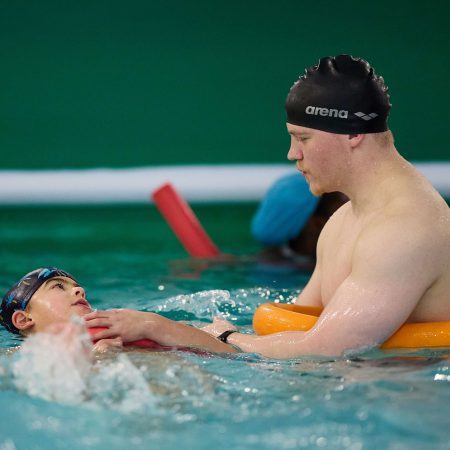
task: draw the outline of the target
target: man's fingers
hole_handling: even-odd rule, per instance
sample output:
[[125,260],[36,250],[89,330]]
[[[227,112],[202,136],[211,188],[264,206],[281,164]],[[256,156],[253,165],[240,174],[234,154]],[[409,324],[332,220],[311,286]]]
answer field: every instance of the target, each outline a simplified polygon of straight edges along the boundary
[[226,326],[230,329],[237,329],[235,325],[234,325],[230,322],[229,321],[218,316],[215,316],[214,319],[213,324],[219,326]]
[[115,337],[117,338],[99,340],[93,347],[93,351],[99,353],[105,352],[111,350],[119,350],[123,347],[123,343],[121,338],[119,337]]
[[111,311],[94,311],[85,315],[84,317],[86,320],[90,320],[98,318],[105,318],[110,317],[111,313]]
[[84,317],[88,319],[99,318],[106,317],[110,317],[115,315],[123,311],[127,311],[127,310],[119,308],[113,308],[115,309],[93,311],[85,315]]
[[109,328],[105,328],[105,329],[99,331],[92,335],[92,340],[97,342],[98,341],[104,339],[117,338],[116,333],[115,333],[110,329]]
[[86,325],[88,328],[95,327],[110,327],[111,325],[111,321],[107,318],[97,318],[89,319],[85,317],[85,321]]

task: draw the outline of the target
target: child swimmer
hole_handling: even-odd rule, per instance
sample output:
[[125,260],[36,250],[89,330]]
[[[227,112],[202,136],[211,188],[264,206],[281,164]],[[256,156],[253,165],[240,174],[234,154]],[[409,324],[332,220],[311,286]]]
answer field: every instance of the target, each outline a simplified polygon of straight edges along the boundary
[[117,309],[105,311],[93,311],[85,295],[85,291],[70,273],[54,267],[38,268],[25,275],[5,294],[0,306],[0,322],[8,331],[25,337],[40,332],[50,331],[70,322],[72,317],[83,318],[87,328],[106,327],[93,335],[94,350],[103,351],[109,348],[121,348],[124,344],[143,339],[157,341],[159,345],[166,347],[176,347],[180,346],[212,352],[236,352],[235,348],[199,329],[176,322],[154,313],[123,309]]

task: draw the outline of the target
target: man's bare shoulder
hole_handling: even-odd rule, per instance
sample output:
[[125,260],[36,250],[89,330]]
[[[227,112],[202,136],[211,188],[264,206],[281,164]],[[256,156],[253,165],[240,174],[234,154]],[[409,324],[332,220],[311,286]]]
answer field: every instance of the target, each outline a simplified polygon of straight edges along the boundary
[[394,198],[369,218],[362,229],[355,243],[355,251],[354,256],[360,256],[360,260],[366,260],[372,257],[386,261],[395,260],[403,266],[418,266],[423,273],[430,272],[433,276],[448,272],[448,260],[450,260],[450,210],[444,200],[418,192],[413,199],[410,194]]
[[440,202],[424,204],[420,198],[414,204],[414,208],[403,199],[393,202],[366,224],[356,241],[352,259],[352,273],[357,273],[363,277],[368,274],[377,274],[383,279],[382,286],[396,292],[403,286],[398,298],[404,299],[417,297],[417,303],[408,321],[431,321],[446,320],[450,315],[448,296],[450,285],[450,268],[448,264],[450,257],[450,214],[448,206]]
[[349,201],[338,208],[330,217],[326,223],[323,229],[324,234],[330,233],[333,230],[340,227],[345,221],[348,215],[352,210],[351,202]]
[[391,199],[374,219],[372,225],[377,226],[396,227],[402,232],[413,233],[425,237],[433,237],[435,240],[441,238],[448,238],[450,231],[450,208],[441,196],[434,191],[430,190],[417,190]]
[[389,233],[395,236],[400,235],[410,238],[413,236],[417,239],[426,239],[430,238],[434,241],[448,238],[450,231],[450,211],[447,205],[445,208],[440,205],[418,201],[409,203],[404,199],[400,198],[392,201],[371,217],[367,222],[362,234],[362,237],[373,232]]
[[429,226],[432,231],[444,227],[449,229],[450,221],[450,210],[449,206],[438,192],[424,176],[411,166],[407,176],[400,177],[397,183],[393,182],[393,186],[392,195],[386,204],[384,210],[386,218],[401,218],[408,219],[416,226],[421,224]]
[[352,209],[350,200],[336,210],[328,220],[323,228],[319,237],[318,244],[318,252],[324,246],[326,241],[332,240],[336,239],[345,223],[349,214],[350,214]]

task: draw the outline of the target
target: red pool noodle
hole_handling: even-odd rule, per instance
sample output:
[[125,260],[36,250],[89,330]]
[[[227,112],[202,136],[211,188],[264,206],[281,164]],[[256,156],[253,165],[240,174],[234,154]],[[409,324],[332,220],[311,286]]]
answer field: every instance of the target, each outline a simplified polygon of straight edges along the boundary
[[192,210],[185,200],[181,197],[170,183],[165,183],[152,193],[152,197],[159,210],[171,228],[190,256],[194,257],[213,258],[220,255],[220,251],[212,241],[202,226]]
[[[125,346],[134,346],[144,348],[161,348],[161,346],[157,343],[151,340],[147,339],[143,339],[135,341],[124,343]],[[93,327],[91,328],[87,328],[87,330],[91,336],[91,337],[98,332],[102,330],[106,329],[106,327]]]

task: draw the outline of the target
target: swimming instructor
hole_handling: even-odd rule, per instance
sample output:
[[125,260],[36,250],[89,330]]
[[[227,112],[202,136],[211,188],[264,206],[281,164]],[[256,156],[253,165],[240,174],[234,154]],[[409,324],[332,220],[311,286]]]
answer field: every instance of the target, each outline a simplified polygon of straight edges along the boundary
[[[445,201],[425,178],[399,154],[394,145],[394,139],[387,122],[390,105],[387,87],[367,61],[347,55],[322,58],[318,64],[307,69],[290,90],[286,100],[287,130],[291,138],[288,159],[296,162],[297,168],[305,178],[312,193],[316,195],[338,191],[346,195],[351,200],[338,209],[323,228],[317,244],[317,262],[310,280],[297,299],[298,304],[325,307],[314,328],[306,332],[285,332],[267,336],[242,334],[226,321],[218,320],[204,330],[248,352],[255,352],[273,358],[290,358],[306,354],[327,355],[340,355],[349,351],[366,349],[380,345],[406,322],[450,321],[450,210]],[[429,142],[433,145],[431,132]]]

